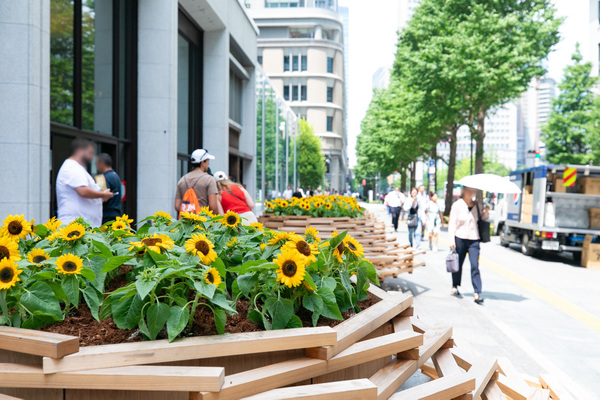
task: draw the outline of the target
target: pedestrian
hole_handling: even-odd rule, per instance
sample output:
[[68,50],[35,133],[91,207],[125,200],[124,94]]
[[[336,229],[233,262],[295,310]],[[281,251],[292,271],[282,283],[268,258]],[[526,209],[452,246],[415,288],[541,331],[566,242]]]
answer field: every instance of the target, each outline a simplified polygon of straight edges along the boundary
[[411,247],[415,247],[416,239],[415,237],[417,229],[419,225],[418,213],[419,209],[419,203],[417,197],[418,192],[416,188],[412,188],[410,198],[406,199],[403,207],[407,214],[407,218],[408,236]]
[[103,209],[102,224],[115,220],[117,216],[121,216],[122,212],[121,207],[121,200],[122,196],[121,191],[121,180],[118,174],[112,169],[113,161],[110,155],[106,153],[101,153],[96,158],[96,167],[99,173],[103,174],[106,182],[106,187],[113,193],[113,197],[103,203]]
[[190,162],[193,170],[186,174],[178,181],[174,205],[178,215],[183,211],[197,213],[201,210],[194,210],[194,205],[189,203],[187,199],[184,198],[189,189],[193,189],[199,207],[207,207],[215,214],[219,214],[218,191],[216,182],[213,176],[208,173],[210,161],[216,158],[209,154],[207,150],[203,149],[195,149],[190,156]]
[[429,202],[429,197],[425,190],[425,185],[419,185],[418,190],[417,199],[419,203],[418,222],[417,230],[415,232],[415,247],[418,248],[421,246],[421,243],[425,234],[426,226],[426,222],[427,222],[425,213]]
[[426,211],[426,221],[427,219],[426,227],[429,237],[429,249],[435,252],[439,251],[438,250],[438,236],[440,232],[442,224],[443,218],[442,212],[440,207],[438,203],[438,195],[434,192],[430,192],[430,200],[428,203]]
[[452,294],[462,299],[462,296],[457,288],[461,286],[462,268],[467,254],[468,254],[471,267],[471,279],[474,291],[474,301],[479,304],[483,303],[483,298],[481,297],[482,285],[479,268],[480,242],[478,227],[479,218],[486,221],[489,217],[489,207],[482,208],[478,203],[476,199],[476,190],[472,188],[463,187],[460,199],[453,204],[450,212],[449,231],[451,243],[450,247],[455,248],[459,256],[459,270],[452,274]]
[[392,216],[392,224],[394,228],[394,232],[397,232],[399,219],[400,215],[400,211],[403,205],[405,199],[400,191],[399,187],[396,187],[393,191],[389,192],[385,197],[385,203],[389,206],[390,212]]
[[57,214],[59,220],[67,224],[78,218],[82,218],[90,222],[92,226],[97,227],[102,224],[102,204],[113,197],[113,193],[108,189],[102,191],[95,181],[86,169],[91,163],[95,155],[96,145],[88,139],[78,138],[71,143],[71,156],[64,161],[58,173],[56,182]]
[[282,197],[287,200],[288,200],[292,198],[293,194],[292,186],[290,185],[288,185],[286,190],[284,190]]
[[219,202],[222,208],[222,214],[226,213],[228,211],[235,211],[242,219],[242,224],[247,225],[258,222],[256,217],[252,210],[255,206],[255,204],[251,196],[244,187],[228,179],[226,173],[222,171],[218,171],[214,175],[217,185],[219,193]]
[[297,187],[295,191],[293,192],[292,197],[295,198],[301,198],[305,197],[301,188]]

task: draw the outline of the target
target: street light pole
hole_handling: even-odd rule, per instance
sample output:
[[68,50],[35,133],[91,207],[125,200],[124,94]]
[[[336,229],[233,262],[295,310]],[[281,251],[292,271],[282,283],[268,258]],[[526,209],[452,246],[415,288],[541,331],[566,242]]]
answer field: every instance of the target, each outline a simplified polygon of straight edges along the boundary
[[261,121],[261,165],[262,169],[261,174],[261,200],[263,201],[263,205],[266,198],[266,190],[265,155],[265,105],[266,101],[265,90],[266,86],[265,81],[265,77],[263,74],[262,87],[262,98]]
[[[285,154],[285,175],[286,173],[285,182],[285,186],[286,190],[289,185],[289,148],[290,124],[286,124],[285,135],[286,135],[285,140],[285,147],[286,145]],[[290,115],[289,110],[287,114],[288,118],[286,120],[290,118]]]
[[471,132],[470,147],[470,174],[473,175],[473,137]]
[[279,128],[280,130],[279,123],[279,100],[276,96],[275,100],[276,102],[276,119],[275,128],[276,132],[275,151],[275,159],[276,157],[275,166],[275,197],[279,197],[278,192],[279,194],[279,167],[280,169],[279,162]]
[[293,181],[294,188],[295,190],[298,186],[297,177],[297,142],[299,130],[299,124],[297,119],[296,119],[294,139],[294,148],[293,169]]
[[330,146],[329,151],[329,161],[330,159],[329,166],[329,190],[331,193],[332,185],[332,174],[333,164],[332,153],[332,149]]

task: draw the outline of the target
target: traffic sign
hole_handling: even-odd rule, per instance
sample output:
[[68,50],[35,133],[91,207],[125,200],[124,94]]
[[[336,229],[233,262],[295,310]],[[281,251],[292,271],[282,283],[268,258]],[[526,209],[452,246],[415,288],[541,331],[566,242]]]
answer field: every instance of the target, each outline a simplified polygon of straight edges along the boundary
[[577,176],[577,169],[575,168],[565,168],[563,175],[563,185],[566,187],[570,187],[575,186],[575,184]]

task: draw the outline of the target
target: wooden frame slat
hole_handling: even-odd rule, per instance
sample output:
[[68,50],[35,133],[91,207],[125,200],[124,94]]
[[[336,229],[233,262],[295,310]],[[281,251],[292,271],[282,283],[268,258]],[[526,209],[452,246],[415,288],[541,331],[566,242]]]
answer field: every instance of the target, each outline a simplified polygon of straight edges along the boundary
[[47,357],[58,358],[75,353],[79,352],[79,338],[77,337],[53,333],[34,330],[16,328],[4,326],[0,326],[0,349]]
[[277,389],[244,398],[244,400],[377,400],[377,388],[369,379],[352,380],[291,387]]
[[434,380],[426,383],[397,393],[391,396],[389,400],[450,400],[463,395],[475,389],[475,379],[464,374],[461,374]]

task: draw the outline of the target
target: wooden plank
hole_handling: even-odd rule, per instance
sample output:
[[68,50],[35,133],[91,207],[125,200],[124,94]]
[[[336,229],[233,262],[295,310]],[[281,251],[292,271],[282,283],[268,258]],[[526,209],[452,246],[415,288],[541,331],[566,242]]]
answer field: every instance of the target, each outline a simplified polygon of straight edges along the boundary
[[244,400],[373,400],[377,399],[377,388],[369,379],[352,380],[333,382],[276,389],[244,398]]
[[301,349],[314,346],[329,345],[337,343],[337,332],[329,327],[317,327],[242,333],[185,338],[170,343],[166,340],[83,347],[79,352],[59,359],[44,358],[43,363],[44,373],[50,373],[133,365],[166,362],[260,353],[296,349]]
[[417,362],[413,360],[402,360],[394,359],[368,379],[377,386],[377,400],[386,400],[414,374],[418,370]]
[[134,366],[61,373],[53,374],[44,374],[41,367],[30,365],[2,363],[0,367],[0,387],[37,388],[82,389],[102,389],[148,391],[219,391],[224,381],[224,367],[190,367],[168,366]]
[[574,398],[562,385],[556,378],[551,375],[547,374],[539,374],[539,380],[541,384],[544,389],[548,389],[553,400],[574,400]]
[[413,332],[403,332],[386,335],[356,343],[340,353],[328,361],[311,358],[301,358],[274,364],[227,376],[220,392],[190,393],[190,400],[233,400],[282,387],[287,386],[306,379],[322,375],[391,355],[399,351],[418,346],[422,341],[422,336]]
[[[436,330],[432,330],[428,331],[424,334],[423,341],[424,341],[423,345],[419,347],[418,367],[420,367],[427,361],[431,358],[433,354],[439,350],[447,341],[451,337],[452,333],[452,328],[445,328],[447,329]],[[400,358],[404,355],[401,353],[397,355]]]
[[464,371],[459,367],[454,358],[450,350],[442,348],[432,356],[432,360],[436,370],[437,374],[441,377],[445,377],[463,373]]
[[[497,369],[498,365],[497,359],[493,358],[480,358],[477,362],[476,361],[468,372],[470,376],[476,379],[476,386],[472,394],[472,399],[478,399],[481,395],[490,381]],[[453,357],[450,355],[451,359]]]
[[432,380],[440,378],[436,370],[435,366],[431,363],[425,362],[420,368],[422,373],[428,377]]
[[2,326],[0,326],[0,349],[30,354],[34,355],[58,358],[78,352],[79,348],[79,338],[77,337],[41,331]]
[[337,344],[332,346],[313,348],[308,348],[305,354],[309,357],[321,359],[325,360],[330,359],[337,354],[362,338],[412,305],[413,300],[412,295],[400,295],[390,296],[354,316],[350,319],[338,325],[334,328],[337,333]]
[[[531,391],[530,387],[526,383],[522,376],[516,368],[508,358],[502,357],[498,359],[498,369],[509,379],[503,379],[503,383],[511,383],[511,387],[520,393],[527,396]],[[512,397],[510,393],[508,397]]]
[[482,400],[507,400],[507,398],[501,390],[495,381],[490,381],[492,382],[489,382],[482,394]]
[[531,393],[531,389],[527,388],[525,389],[521,387],[515,380],[512,380],[504,375],[500,374],[496,382],[503,393],[509,397],[513,400],[528,400],[528,398]]
[[536,388],[529,397],[529,400],[550,400],[550,391],[546,389],[542,389]]
[[22,399],[15,397],[3,394],[0,393],[0,400],[22,400]]
[[475,379],[464,374],[441,378],[397,393],[388,398],[391,400],[451,400],[475,389]]

